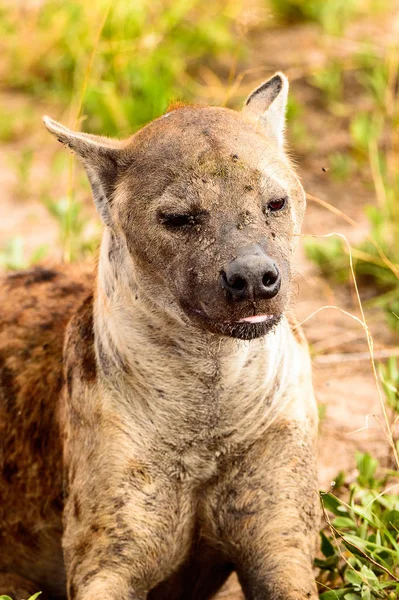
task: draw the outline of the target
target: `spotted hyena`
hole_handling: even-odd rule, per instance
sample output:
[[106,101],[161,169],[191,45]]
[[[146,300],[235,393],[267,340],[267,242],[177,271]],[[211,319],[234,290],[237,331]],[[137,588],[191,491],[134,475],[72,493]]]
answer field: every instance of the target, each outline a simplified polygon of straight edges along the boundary
[[46,117],[46,128],[81,159],[87,173],[104,229],[95,278],[80,268],[36,269],[8,276],[2,284],[0,346],[0,591],[20,599],[39,589],[51,599],[88,600],[205,600],[212,597],[235,569],[247,600],[301,600],[317,598],[312,563],[318,508],[315,457],[317,418],[307,346],[289,313],[292,260],[305,208],[305,194],[284,148],[283,132],[288,83],[283,74],[276,74],[251,94],[241,112],[215,107],[179,107],[152,122],[128,140],[120,141],[72,131]]

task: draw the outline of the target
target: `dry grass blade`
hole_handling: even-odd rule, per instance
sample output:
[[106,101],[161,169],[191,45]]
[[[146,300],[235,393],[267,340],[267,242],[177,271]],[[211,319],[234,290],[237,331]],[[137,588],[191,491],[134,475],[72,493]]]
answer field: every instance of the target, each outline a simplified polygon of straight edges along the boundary
[[[371,367],[377,390],[379,400],[384,417],[385,425],[384,431],[394,456],[397,467],[399,468],[399,460],[398,451],[393,436],[390,423],[377,372],[375,362],[372,336],[368,327],[358,287],[353,265],[353,258],[351,245],[345,235],[338,232],[334,232],[323,235],[301,234],[302,237],[325,238],[329,238],[333,236],[338,236],[344,241],[347,247],[349,258],[349,265],[351,277],[353,283],[358,304],[361,316],[361,319],[350,313],[336,306],[324,306],[315,311],[300,323],[298,327],[307,321],[319,312],[327,308],[333,308],[339,310],[344,314],[352,318],[361,324],[365,331],[368,347]],[[336,210],[342,215],[344,215],[350,223],[352,219],[337,209]]]
[[[348,223],[354,227],[358,227],[358,223],[353,219],[347,215],[342,211],[329,203],[311,194],[306,194],[308,200],[312,201],[322,206],[334,214],[340,217]],[[381,259],[386,266],[393,272],[395,276],[399,279],[399,267],[390,261],[383,251],[381,247],[378,243],[373,237],[368,234],[366,237],[372,244],[376,249]]]
[[[355,352],[351,353],[338,353],[315,356],[314,361],[320,364],[332,364],[334,363],[339,364],[343,362],[354,362],[366,360],[370,360],[370,356],[369,352]],[[389,348],[376,351],[374,351],[374,359],[382,360],[393,356],[395,357],[399,357],[399,348]]]

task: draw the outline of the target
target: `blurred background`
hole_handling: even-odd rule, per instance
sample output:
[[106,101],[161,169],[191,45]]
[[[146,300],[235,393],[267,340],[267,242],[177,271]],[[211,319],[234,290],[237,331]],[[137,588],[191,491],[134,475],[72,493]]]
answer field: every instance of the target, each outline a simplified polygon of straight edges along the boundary
[[[0,171],[1,177],[0,270],[6,271],[65,261],[92,260],[101,232],[82,167],[45,131],[40,118],[45,113],[74,129],[111,136],[125,137],[164,112],[172,101],[218,104],[238,109],[250,91],[277,70],[284,70],[291,82],[287,129],[289,146],[309,197],[301,247],[297,256],[295,308],[301,321],[311,317],[304,325],[314,361],[314,376],[321,417],[320,482],[325,489],[340,469],[350,475],[356,467],[355,452],[370,453],[384,466],[392,469],[398,436],[399,234],[399,5],[397,0],[155,0],[78,0],[2,0],[0,7]],[[378,378],[384,404],[384,415],[370,361],[364,318],[372,335]],[[364,311],[362,316],[349,265],[349,246]],[[240,593],[234,581],[220,597],[239,598]],[[347,313],[362,320],[363,326]]]

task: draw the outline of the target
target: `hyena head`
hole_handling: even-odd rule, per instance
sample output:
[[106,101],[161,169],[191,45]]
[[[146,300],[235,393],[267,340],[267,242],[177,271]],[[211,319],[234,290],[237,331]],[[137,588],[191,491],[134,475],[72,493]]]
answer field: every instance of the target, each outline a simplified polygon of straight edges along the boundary
[[111,243],[120,251],[114,253],[115,259],[130,265],[132,285],[137,286],[144,297],[181,321],[218,334],[249,340],[264,335],[277,324],[287,306],[290,294],[291,260],[305,209],[305,194],[284,149],[283,135],[288,86],[286,76],[278,73],[251,94],[240,112],[218,107],[181,106],[155,120],[124,142],[71,131],[45,117],[45,125],[58,139],[76,152],[84,165],[90,181],[95,201]]

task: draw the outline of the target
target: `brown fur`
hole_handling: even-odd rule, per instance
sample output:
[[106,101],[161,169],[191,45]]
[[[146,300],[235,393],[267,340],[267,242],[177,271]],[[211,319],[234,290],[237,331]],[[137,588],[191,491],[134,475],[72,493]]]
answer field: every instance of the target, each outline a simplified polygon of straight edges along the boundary
[[[37,586],[53,598],[64,598],[66,588],[69,600],[174,600],[211,598],[235,568],[248,600],[303,600],[317,597],[311,569],[318,508],[314,447],[317,419],[306,343],[289,315],[291,261],[304,210],[304,193],[281,144],[287,85],[283,75],[277,75],[251,95],[243,113],[214,108],[181,107],[157,120],[124,143],[72,132],[48,120],[48,128],[79,155],[89,176],[96,204],[105,226],[95,287],[86,274],[38,269],[9,277],[4,283],[0,340],[0,389],[2,501],[0,508],[0,593],[14,593],[19,600]],[[236,257],[254,247],[263,249],[282,272],[281,288],[275,297],[233,301],[221,284],[221,274]],[[270,213],[268,201],[287,196],[286,208],[278,214]],[[173,215],[188,215],[187,225],[174,229],[168,222]],[[255,325],[241,320],[256,315],[272,315]]]
[[[62,354],[64,331],[70,317],[80,299],[89,291],[89,279],[82,270],[68,269],[59,270],[36,268],[30,271],[10,275],[0,287],[0,470],[2,474],[0,512],[0,564],[3,571],[18,571],[19,575],[36,581],[36,591],[42,586],[52,588],[62,597],[64,584],[63,563],[61,546],[63,494],[62,487],[62,447],[58,426],[59,398],[63,383],[62,366]],[[13,593],[6,589],[0,589],[0,593]],[[36,571],[32,578],[32,564]]]

